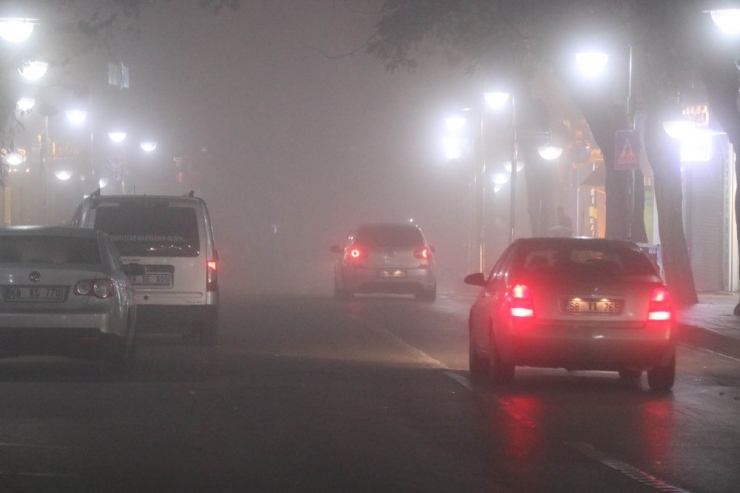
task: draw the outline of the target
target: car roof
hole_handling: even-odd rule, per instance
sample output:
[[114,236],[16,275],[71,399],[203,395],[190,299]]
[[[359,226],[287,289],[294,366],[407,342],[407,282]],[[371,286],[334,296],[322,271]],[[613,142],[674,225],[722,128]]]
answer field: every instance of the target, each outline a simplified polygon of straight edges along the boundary
[[95,205],[103,203],[134,203],[166,201],[171,202],[176,202],[186,204],[201,204],[204,202],[202,198],[198,197],[162,195],[107,195],[103,196],[88,197]]
[[394,228],[406,228],[421,229],[418,225],[412,223],[396,222],[375,222],[373,223],[362,223],[357,226],[357,229],[371,229]]
[[97,238],[103,234],[100,230],[71,227],[30,226],[12,226],[10,227],[4,227],[0,228],[0,236],[56,236],[86,238]]

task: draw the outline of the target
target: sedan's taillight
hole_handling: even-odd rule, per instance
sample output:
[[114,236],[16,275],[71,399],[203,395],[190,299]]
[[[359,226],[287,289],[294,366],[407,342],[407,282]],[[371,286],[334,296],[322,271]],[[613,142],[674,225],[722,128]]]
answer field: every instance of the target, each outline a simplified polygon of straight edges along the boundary
[[651,295],[648,313],[648,320],[657,321],[670,321],[672,318],[672,312],[669,294],[667,288],[663,286],[655,287]]
[[218,291],[217,260],[209,260],[207,263],[207,271],[206,286],[208,292],[213,292]]
[[88,296],[93,296],[102,299],[109,298],[115,294],[115,287],[113,281],[110,279],[93,279],[89,280],[82,280],[77,282],[74,288],[73,292],[75,295]]
[[421,259],[428,260],[432,258],[432,252],[430,248],[428,247],[420,247],[414,250],[414,257],[418,259]]
[[354,261],[361,260],[367,257],[367,252],[363,247],[354,246],[347,250],[346,255],[349,261]]
[[521,284],[516,284],[510,288],[507,296],[509,303],[509,313],[511,317],[520,318],[530,318],[534,317],[534,311],[529,288],[525,285]]

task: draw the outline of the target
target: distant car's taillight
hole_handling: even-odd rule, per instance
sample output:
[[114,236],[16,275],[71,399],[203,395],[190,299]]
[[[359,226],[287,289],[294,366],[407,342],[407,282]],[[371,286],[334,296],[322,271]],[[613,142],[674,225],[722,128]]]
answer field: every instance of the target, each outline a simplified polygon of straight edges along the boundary
[[420,247],[414,250],[414,257],[418,259],[430,260],[432,257],[432,252],[430,248],[428,247]]
[[347,252],[347,256],[348,260],[353,261],[361,260],[367,257],[367,253],[365,249],[357,246],[352,246]]
[[213,292],[218,291],[217,260],[208,260],[207,263],[207,271],[206,286],[208,292]]
[[534,311],[529,288],[525,285],[521,284],[516,284],[510,288],[507,298],[509,303],[509,313],[511,317],[520,318],[530,318],[534,317]]
[[113,281],[109,279],[93,279],[91,280],[82,280],[77,282],[73,291],[75,295],[88,296],[94,296],[101,299],[109,298],[115,294],[115,287]]
[[655,321],[670,321],[672,318],[672,312],[668,290],[663,286],[659,286],[654,289],[651,295],[648,313],[648,320]]

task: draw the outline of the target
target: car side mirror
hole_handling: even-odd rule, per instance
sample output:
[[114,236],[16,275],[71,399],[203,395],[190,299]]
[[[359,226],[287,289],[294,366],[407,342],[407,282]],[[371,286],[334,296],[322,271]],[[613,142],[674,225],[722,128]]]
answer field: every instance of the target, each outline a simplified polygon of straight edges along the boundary
[[486,285],[486,281],[483,273],[476,273],[468,275],[464,278],[464,282],[467,284],[484,287]]
[[139,276],[144,275],[146,271],[144,265],[137,263],[131,263],[129,264],[124,264],[124,273],[130,277]]
[[334,253],[342,253],[342,251],[341,247],[337,246],[338,245],[333,245],[330,249],[331,252]]

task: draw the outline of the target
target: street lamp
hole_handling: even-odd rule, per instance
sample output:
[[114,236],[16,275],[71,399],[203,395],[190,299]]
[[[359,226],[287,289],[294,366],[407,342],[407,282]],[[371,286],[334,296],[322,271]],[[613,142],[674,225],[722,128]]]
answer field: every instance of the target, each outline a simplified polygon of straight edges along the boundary
[[123,131],[112,131],[108,133],[108,135],[109,139],[115,143],[119,143],[124,141],[127,135],[127,133]]
[[16,108],[22,112],[26,112],[30,110],[34,107],[35,103],[35,99],[30,97],[21,97],[16,104]]
[[33,31],[34,25],[37,21],[36,19],[20,18],[0,18],[0,36],[5,40],[15,44],[20,43],[29,38]]
[[506,92],[487,92],[485,96],[486,103],[490,106],[496,109],[502,109],[509,100],[511,101],[511,108],[513,135],[513,150],[510,168],[510,194],[509,243],[514,241],[515,224],[516,192],[516,177],[519,166],[517,161],[518,157],[517,125],[516,110],[516,103],[514,95]]
[[582,74],[583,74],[590,78],[594,78],[603,74],[606,68],[609,59],[609,55],[605,53],[591,51],[589,52],[584,52],[576,53],[576,62]]
[[740,9],[720,9],[709,11],[709,12],[714,23],[724,32],[730,35],[736,35],[740,34]]
[[87,115],[87,111],[83,110],[66,110],[65,113],[67,120],[74,125],[80,125],[86,121]]
[[47,72],[48,68],[48,63],[41,61],[27,61],[29,62],[24,62],[22,67],[18,69],[19,73],[27,80],[36,80],[42,77]]
[[157,142],[153,141],[141,141],[140,144],[140,148],[145,152],[149,153],[154,151],[157,147]]

